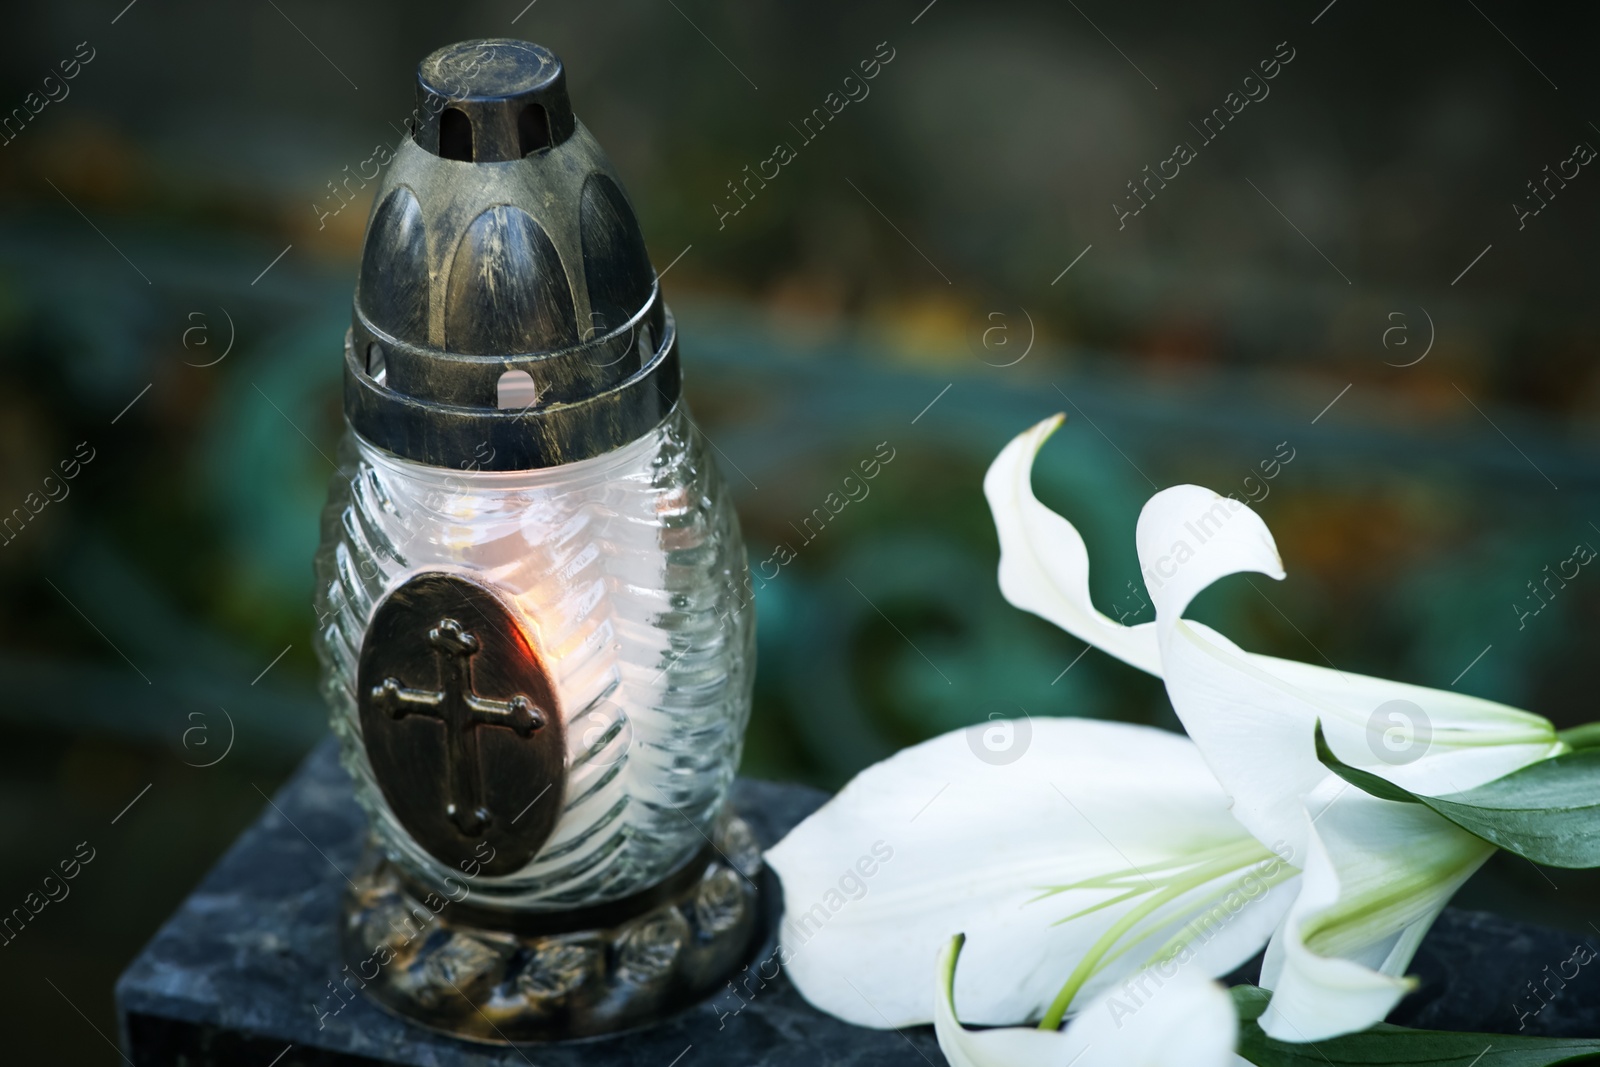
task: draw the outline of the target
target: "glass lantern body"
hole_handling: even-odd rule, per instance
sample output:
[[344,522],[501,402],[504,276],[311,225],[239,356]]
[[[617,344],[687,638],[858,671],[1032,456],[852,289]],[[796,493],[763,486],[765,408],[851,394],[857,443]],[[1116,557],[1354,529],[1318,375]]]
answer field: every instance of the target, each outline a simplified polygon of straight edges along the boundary
[[[403,460],[347,432],[323,521],[316,567],[317,650],[334,732],[381,849],[411,877],[444,893],[465,883],[480,903],[529,910],[566,908],[617,899],[654,885],[700,850],[711,837],[739,762],[753,681],[754,630],[744,547],[726,487],[681,402],[654,431],[609,453],[563,466],[525,471],[450,470]],[[522,870],[492,879],[441,864],[412,839],[385,802],[364,749],[356,692],[358,662],[369,619],[388,592],[424,570],[467,575],[495,589],[532,638],[555,685],[566,736],[565,793],[559,823],[538,854]]]

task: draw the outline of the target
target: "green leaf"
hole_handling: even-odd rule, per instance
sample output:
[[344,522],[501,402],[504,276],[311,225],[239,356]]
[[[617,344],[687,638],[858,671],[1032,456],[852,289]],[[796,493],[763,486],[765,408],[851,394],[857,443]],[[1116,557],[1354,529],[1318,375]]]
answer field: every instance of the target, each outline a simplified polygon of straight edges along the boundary
[[1312,1043],[1286,1043],[1266,1036],[1257,1022],[1272,994],[1255,986],[1237,986],[1230,990],[1241,1021],[1238,1053],[1257,1067],[1482,1067],[1544,1067],[1600,1061],[1600,1039],[1554,1038],[1417,1030],[1381,1023],[1363,1032]]
[[1600,866],[1600,748],[1583,749],[1548,758],[1467,791],[1435,797],[1416,794],[1378,776],[1343,763],[1328,747],[1319,721],[1314,735],[1318,760],[1344,780],[1381,799],[1424,804],[1457,825],[1496,846],[1541,864],[1563,868],[1591,868]]

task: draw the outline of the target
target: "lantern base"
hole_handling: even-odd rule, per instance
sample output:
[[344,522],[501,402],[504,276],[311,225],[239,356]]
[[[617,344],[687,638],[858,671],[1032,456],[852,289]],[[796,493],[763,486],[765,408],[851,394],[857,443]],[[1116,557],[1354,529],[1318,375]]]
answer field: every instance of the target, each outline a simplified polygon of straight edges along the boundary
[[458,1038],[496,1044],[552,1041],[609,1034],[645,1026],[709,997],[754,956],[770,924],[757,883],[764,880],[759,847],[745,822],[726,814],[708,847],[659,885],[624,901],[554,913],[508,912],[475,906],[470,895],[454,901],[412,885],[372,847],[346,898],[340,946],[346,965],[336,978],[350,993],[359,989],[393,1014]]

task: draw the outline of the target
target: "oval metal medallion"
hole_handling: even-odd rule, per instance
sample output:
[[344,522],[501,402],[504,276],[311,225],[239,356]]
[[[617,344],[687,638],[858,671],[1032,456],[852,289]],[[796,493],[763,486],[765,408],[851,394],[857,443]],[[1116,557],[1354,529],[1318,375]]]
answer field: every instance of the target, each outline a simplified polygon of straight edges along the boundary
[[452,573],[424,572],[409,579],[383,599],[368,625],[358,663],[358,704],[365,748],[380,790],[399,822],[433,858],[470,876],[511,874],[531,861],[555,827],[565,798],[565,732],[551,679],[518,619],[489,587]]

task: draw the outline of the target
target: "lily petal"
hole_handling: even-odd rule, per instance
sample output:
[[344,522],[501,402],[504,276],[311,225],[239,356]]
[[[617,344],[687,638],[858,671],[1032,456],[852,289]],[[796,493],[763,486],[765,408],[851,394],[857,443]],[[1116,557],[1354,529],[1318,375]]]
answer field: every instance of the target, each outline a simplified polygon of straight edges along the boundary
[[1043,1031],[1033,1027],[968,1031],[957,1019],[954,996],[956,962],[964,939],[958,935],[941,952],[937,969],[935,1029],[942,1050],[952,1067],[1179,1067],[1229,1067],[1239,1062],[1234,1053],[1239,1022],[1227,992],[1192,969],[1181,969],[1157,986],[1147,999],[1131,1006],[1113,990],[1090,1002],[1062,1031]]
[[1060,415],[1039,423],[1010,442],[991,465],[984,479],[984,491],[995,519],[1000,542],[999,584],[1003,595],[1015,606],[1036,614],[1102,650],[1152,674],[1160,675],[1160,656],[1153,622],[1127,627],[1094,609],[1088,587],[1089,559],[1083,539],[1073,525],[1038,501],[1031,488],[1031,469],[1038,451],[1064,420]]
[[[1228,812],[1228,801],[1191,740],[1154,728],[1091,720],[1038,718],[1009,723],[1020,757],[998,766],[978,732],[1007,726],[993,723],[945,734],[867,769],[769,852],[766,859],[783,882],[785,909],[779,958],[800,992],[815,1006],[855,1024],[878,1028],[926,1023],[934,1017],[931,989],[907,976],[928,972],[951,935],[964,930],[974,938],[956,990],[971,1022],[1001,1025],[1041,1018],[1073,968],[1117,925],[1164,885],[1181,891],[1137,925],[1134,949],[1112,954],[1080,989],[1085,998],[1109,987],[1147,962],[1156,950],[1186,951],[1185,968],[1208,976],[1227,973],[1255,953],[1276,927],[1293,896],[1293,870],[1259,846]],[[1196,855],[1226,859],[1183,868]],[[1174,869],[1185,869],[1192,881],[1171,878]],[[1050,887],[1075,887],[1045,896]]]
[[[1466,694],[1352,673],[1305,663],[1245,653],[1266,672],[1295,689],[1320,696],[1346,713],[1332,723],[1342,738],[1335,753],[1347,752],[1350,764],[1373,770],[1411,790],[1430,795],[1470,789],[1565,750],[1549,720],[1516,707]],[[1398,733],[1398,751],[1387,742],[1389,732]],[[1404,721],[1414,715],[1419,722]]]
[[1380,800],[1349,788],[1316,817],[1300,894],[1266,953],[1261,984],[1275,993],[1260,1023],[1268,1035],[1287,1042],[1316,1041],[1364,1029],[1383,1018],[1415,984],[1402,976],[1425,932],[1453,894],[1493,852],[1495,848],[1416,805]]
[[940,1047],[951,1067],[1055,1067],[1081,1057],[1084,1051],[1082,1037],[1068,1033],[1041,1030],[1036,1027],[1010,1027],[973,1031],[967,1030],[958,1020],[953,1003],[956,965],[964,940],[964,934],[952,938],[940,953],[937,964],[934,995],[935,1011],[933,1022]]

